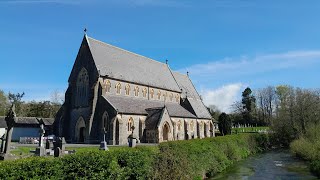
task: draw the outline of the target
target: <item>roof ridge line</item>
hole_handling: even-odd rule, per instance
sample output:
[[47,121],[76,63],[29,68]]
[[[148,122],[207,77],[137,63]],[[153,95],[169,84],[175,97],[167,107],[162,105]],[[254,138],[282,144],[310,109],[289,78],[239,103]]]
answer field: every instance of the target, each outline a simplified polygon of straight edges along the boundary
[[167,65],[169,70],[172,76],[175,81],[181,92],[182,94],[182,89],[179,84],[174,75],[172,70],[171,69],[167,63]]
[[138,54],[122,48],[118,47],[102,41],[100,40],[98,40],[94,38],[87,36],[89,38],[93,40],[97,41],[113,48],[121,50],[137,56],[139,56],[147,59],[161,64],[163,65],[167,65],[165,63],[158,61],[142,55]]

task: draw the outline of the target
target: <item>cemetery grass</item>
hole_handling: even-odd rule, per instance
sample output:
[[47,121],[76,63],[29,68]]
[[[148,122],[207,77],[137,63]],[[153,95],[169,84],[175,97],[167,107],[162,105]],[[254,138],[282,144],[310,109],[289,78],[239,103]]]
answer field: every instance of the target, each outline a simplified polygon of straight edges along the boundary
[[112,146],[109,151],[99,151],[97,147],[91,148],[92,147],[79,148],[76,154],[70,155],[66,155],[60,158],[46,157],[32,157],[4,162],[0,162],[0,179],[99,179],[201,179],[205,177],[211,177],[224,170],[235,162],[243,159],[251,155],[267,149],[270,145],[269,136],[265,134],[251,133],[242,133],[236,135],[220,136],[220,137],[167,142],[161,143],[157,146],[139,146],[135,148],[121,147],[113,148]]
[[246,133],[255,132],[264,131],[268,131],[269,129],[269,127],[263,126],[261,127],[250,127],[236,128],[232,128],[232,132],[233,134],[237,133],[241,133],[245,132]]

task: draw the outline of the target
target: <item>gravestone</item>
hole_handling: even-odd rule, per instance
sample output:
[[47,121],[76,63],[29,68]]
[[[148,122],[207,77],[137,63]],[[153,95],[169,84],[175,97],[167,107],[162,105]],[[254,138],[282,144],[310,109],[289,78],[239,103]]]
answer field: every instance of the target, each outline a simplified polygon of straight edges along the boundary
[[56,147],[54,150],[54,157],[60,157],[61,156],[62,152],[60,148],[61,147]]
[[104,131],[103,137],[103,141],[100,142],[100,148],[98,149],[102,150],[107,151],[108,149],[106,141],[106,134],[107,132],[105,128],[103,128],[103,133]]
[[63,153],[65,152],[65,146],[66,142],[64,137],[56,137],[55,142],[53,142],[54,150],[57,148],[60,148],[62,154]]
[[5,145],[1,152],[0,153],[0,160],[4,160],[8,158],[8,154],[10,153],[10,145],[12,137],[12,133],[15,122],[16,116],[15,110],[15,106],[13,103],[5,118],[5,120],[7,125]]
[[40,124],[39,137],[39,144],[37,148],[36,149],[36,155],[39,156],[45,156],[46,152],[43,144],[43,139],[45,131],[44,128],[44,124],[41,118],[40,120],[38,120]]
[[4,149],[5,135],[5,134],[0,138],[1,140],[0,153],[2,153]]

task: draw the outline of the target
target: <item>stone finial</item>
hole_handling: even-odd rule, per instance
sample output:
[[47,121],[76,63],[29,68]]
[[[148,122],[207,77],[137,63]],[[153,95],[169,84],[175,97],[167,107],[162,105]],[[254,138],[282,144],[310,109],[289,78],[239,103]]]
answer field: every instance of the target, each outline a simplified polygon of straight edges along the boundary
[[87,34],[87,28],[84,29],[84,34]]
[[166,64],[168,64],[168,60],[166,58]]
[[189,71],[187,71],[187,76],[189,76]]

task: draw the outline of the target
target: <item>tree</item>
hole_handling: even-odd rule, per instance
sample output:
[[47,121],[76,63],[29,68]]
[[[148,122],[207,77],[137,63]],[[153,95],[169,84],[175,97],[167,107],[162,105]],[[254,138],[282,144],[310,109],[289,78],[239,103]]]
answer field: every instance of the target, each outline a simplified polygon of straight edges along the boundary
[[23,116],[22,104],[25,103],[22,100],[22,99],[25,94],[24,92],[20,94],[21,93],[16,93],[18,94],[10,93],[9,91],[8,97],[9,101],[14,104],[15,104],[16,110],[17,115],[19,116]]
[[4,92],[5,91],[0,90],[0,116],[5,116],[6,114],[7,108],[8,110],[9,104],[8,99]]
[[276,98],[276,91],[274,87],[270,86],[268,86],[268,87],[260,89],[255,92],[257,98],[256,99],[257,112],[258,124],[265,125],[270,125],[275,114]]
[[221,112],[217,107],[218,106],[213,105],[209,105],[207,108],[211,116],[214,120],[218,120],[219,116],[220,116]]
[[224,136],[225,135],[231,134],[231,132],[232,124],[231,119],[228,114],[227,114],[223,112],[223,114],[222,112],[218,119],[218,125],[220,133]]
[[248,123],[250,124],[254,123],[254,120],[253,111],[255,107],[256,98],[252,95],[252,91],[248,86],[242,93],[242,102],[241,100],[243,107],[243,113],[242,111],[243,118],[246,124]]

